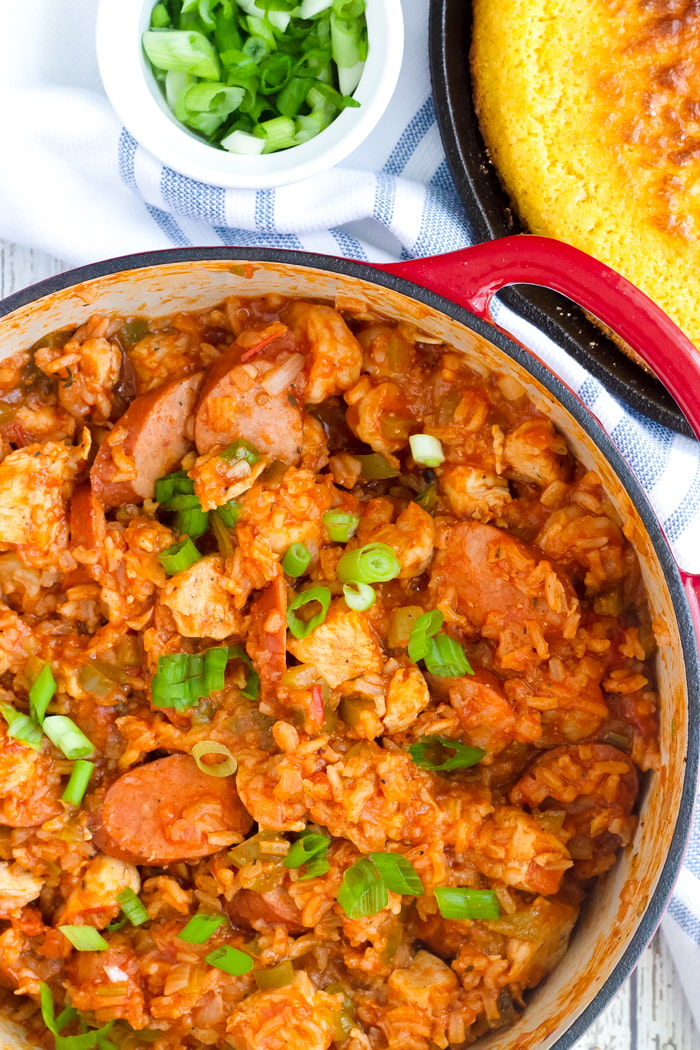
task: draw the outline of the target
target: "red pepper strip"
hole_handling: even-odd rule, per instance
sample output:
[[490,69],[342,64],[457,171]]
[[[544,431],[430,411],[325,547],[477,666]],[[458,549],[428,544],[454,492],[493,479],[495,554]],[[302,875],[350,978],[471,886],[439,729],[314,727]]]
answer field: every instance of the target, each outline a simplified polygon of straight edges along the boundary
[[260,331],[260,339],[253,345],[245,350],[240,357],[240,362],[245,362],[258,353],[265,347],[287,331],[287,326],[279,322],[275,322]]

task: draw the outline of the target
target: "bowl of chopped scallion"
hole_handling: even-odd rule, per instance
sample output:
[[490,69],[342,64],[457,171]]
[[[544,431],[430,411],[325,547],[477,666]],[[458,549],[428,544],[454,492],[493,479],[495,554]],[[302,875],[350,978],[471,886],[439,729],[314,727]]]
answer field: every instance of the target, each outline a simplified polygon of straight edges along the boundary
[[264,188],[294,183],[334,166],[360,145],[378,123],[394,92],[403,56],[403,24],[400,0],[110,0],[101,0],[97,20],[97,55],[104,88],[119,118],[137,141],[170,168],[203,182],[223,187]]

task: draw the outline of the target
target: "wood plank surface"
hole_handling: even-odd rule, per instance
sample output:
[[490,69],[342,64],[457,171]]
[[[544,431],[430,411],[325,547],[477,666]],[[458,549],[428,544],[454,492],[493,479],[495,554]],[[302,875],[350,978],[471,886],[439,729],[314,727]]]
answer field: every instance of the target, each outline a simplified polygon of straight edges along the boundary
[[[635,972],[614,1000],[572,1050],[700,1050],[700,1035],[695,1026],[677,977],[671,957],[662,938],[658,934],[643,956]],[[0,298],[67,268],[59,260],[37,251],[0,241]]]

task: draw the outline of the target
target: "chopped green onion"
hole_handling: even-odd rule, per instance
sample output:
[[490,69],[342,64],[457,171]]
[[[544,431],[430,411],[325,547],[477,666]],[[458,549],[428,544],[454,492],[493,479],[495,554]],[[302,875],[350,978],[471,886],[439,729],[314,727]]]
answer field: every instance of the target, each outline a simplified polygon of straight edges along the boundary
[[330,539],[334,542],[347,543],[351,537],[355,535],[360,521],[359,516],[351,513],[338,510],[330,510],[323,515],[323,522]]
[[75,762],[67,784],[61,797],[61,800],[71,805],[79,806],[83,798],[95,767],[93,763],[83,759],[80,759]]
[[232,976],[241,976],[251,971],[254,965],[253,958],[246,953],[229,945],[214,948],[205,958],[205,961],[212,966]]
[[266,990],[282,988],[290,984],[294,979],[295,975],[295,971],[291,960],[286,960],[273,967],[268,969],[258,970],[253,974],[255,982],[260,990]]
[[[234,774],[237,769],[237,761],[226,746],[214,740],[206,740],[196,743],[193,747],[191,753],[200,771],[215,777],[226,777]],[[211,764],[203,761],[203,755],[224,755],[224,761]]]
[[466,920],[480,919],[485,920],[496,920],[500,918],[501,911],[495,891],[466,888],[435,887],[435,895],[440,913],[444,918]]
[[447,677],[452,678],[474,673],[462,648],[456,640],[444,633],[441,632],[428,640],[428,646],[424,659],[426,669],[436,677]]
[[387,889],[395,893],[403,895],[420,896],[424,893],[424,887],[420,877],[411,863],[402,854],[383,852],[371,852],[368,856],[374,865]]
[[57,691],[57,684],[50,666],[45,662],[29,692],[30,717],[41,726],[49,703]]
[[[467,768],[479,762],[487,753],[480,748],[466,745],[459,742],[440,735],[428,735],[408,747],[408,751],[416,766],[434,771],[447,771]],[[451,757],[445,757],[445,751],[452,752]]]
[[253,700],[259,699],[260,683],[260,679],[257,672],[252,665],[252,661],[243,647],[239,645],[231,645],[229,648],[229,659],[241,659],[247,670],[245,686],[240,690],[241,696]]
[[212,692],[223,690],[225,683],[225,671],[230,655],[227,647],[212,647],[204,652],[203,679],[203,695],[208,695]]
[[182,470],[165,476],[156,481],[155,492],[155,499],[160,503],[166,503],[172,499],[177,495],[194,493],[194,482],[188,475],[186,471]]
[[255,464],[260,458],[260,453],[251,443],[244,439],[238,439],[226,447],[218,453],[219,457],[226,462],[235,462],[241,460],[245,460],[251,466]]
[[319,853],[310,858],[304,866],[304,874],[298,876],[298,881],[303,881],[312,878],[319,877],[327,873],[330,869],[330,865],[326,854]]
[[193,540],[197,539],[206,533],[209,526],[209,512],[202,511],[201,504],[181,510],[177,513],[173,524],[175,531],[183,534]]
[[167,548],[158,554],[158,559],[168,575],[173,575],[185,570],[202,558],[201,554],[189,536],[185,536],[180,542]]
[[262,154],[266,145],[262,138],[240,129],[236,129],[222,139],[220,144],[222,148],[236,154],[253,156]]
[[7,736],[12,738],[36,751],[40,751],[42,746],[42,729],[28,715],[17,711],[8,702],[0,702],[0,711],[7,724]]
[[[287,614],[287,625],[294,638],[301,639],[306,638],[312,631],[324,621],[327,615],[331,599],[331,594],[329,588],[322,586],[314,586],[297,594],[288,605]],[[307,621],[302,620],[295,614],[295,610],[302,608],[317,602],[321,606],[320,610]]]
[[334,0],[330,21],[332,50],[333,58],[338,68],[338,77],[340,89],[343,94],[349,95],[356,89],[361,77],[367,52],[366,26],[364,20],[364,2],[340,3]]
[[376,599],[376,593],[371,585],[359,582],[350,582],[343,585],[343,594],[348,607],[357,611],[363,611],[371,607],[374,603]]
[[401,570],[401,564],[392,548],[386,544],[378,543],[370,543],[354,550],[344,552],[338,562],[336,572],[338,579],[342,582],[372,583],[388,581],[397,577]]
[[283,571],[288,575],[296,578],[302,576],[306,571],[311,561],[311,554],[307,548],[302,543],[294,543],[288,549],[281,563]]
[[293,869],[299,868],[315,857],[326,856],[330,845],[330,839],[326,836],[316,832],[306,831],[301,833],[291,847],[285,858],[284,863],[286,867]]
[[108,943],[102,936],[97,929],[91,926],[81,925],[59,925],[58,928],[70,942],[77,951],[100,951],[105,950],[109,947]]
[[122,911],[132,925],[136,926],[140,925],[149,920],[150,916],[147,910],[133,889],[127,887],[116,896],[116,901],[120,906]]
[[231,500],[226,503],[221,505],[215,509],[214,514],[219,518],[221,522],[226,528],[231,529],[235,527],[237,523],[240,511],[240,506],[235,500]]
[[372,453],[368,454],[358,454],[353,457],[361,464],[361,478],[368,480],[376,480],[392,478],[399,476],[400,472],[398,468],[393,467],[385,457],[378,453]]
[[200,945],[206,942],[216,930],[226,923],[226,917],[222,914],[198,913],[190,919],[177,936],[181,940],[187,943]]
[[362,858],[345,871],[337,896],[338,901],[348,917],[353,919],[376,914],[388,905],[388,890],[374,864],[367,858]]
[[150,61],[158,70],[173,70],[208,79],[215,80],[219,77],[219,61],[216,51],[208,39],[201,33],[189,30],[180,30],[165,29],[148,31],[143,34],[142,41],[144,49]]
[[71,760],[83,759],[94,753],[95,749],[92,743],[69,717],[61,715],[53,715],[45,718],[43,725],[43,731],[57,748],[63,753],[65,757]]
[[[67,1006],[62,1010],[56,1019],[51,990],[44,982],[40,982],[40,1000],[42,1019],[54,1038],[55,1050],[93,1050],[96,1046],[102,1050],[116,1050],[113,1044],[105,1038],[114,1024],[114,1019],[98,1029],[86,1030],[85,1024],[81,1016],[75,1008]],[[81,1034],[71,1036],[60,1036],[60,1031],[68,1025],[80,1021]]]
[[440,441],[436,438],[427,434],[414,434],[409,437],[409,444],[414,461],[419,464],[429,467],[434,468],[438,466],[444,461],[445,457]]
[[433,609],[418,617],[412,627],[408,643],[408,655],[410,660],[415,663],[425,658],[429,645],[429,639],[439,632],[444,620],[443,612]]

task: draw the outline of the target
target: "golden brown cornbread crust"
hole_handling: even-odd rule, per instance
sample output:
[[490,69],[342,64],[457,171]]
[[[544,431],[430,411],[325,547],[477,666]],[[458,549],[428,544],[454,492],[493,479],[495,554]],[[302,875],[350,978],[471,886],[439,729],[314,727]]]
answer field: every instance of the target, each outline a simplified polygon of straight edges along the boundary
[[476,107],[485,141],[515,209],[531,232],[566,240],[617,269],[656,301],[700,348],[700,2],[696,0],[473,0],[474,30],[471,58]]

